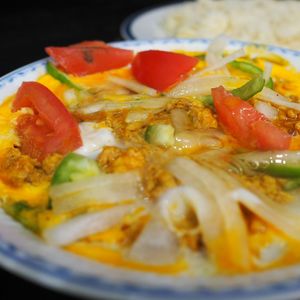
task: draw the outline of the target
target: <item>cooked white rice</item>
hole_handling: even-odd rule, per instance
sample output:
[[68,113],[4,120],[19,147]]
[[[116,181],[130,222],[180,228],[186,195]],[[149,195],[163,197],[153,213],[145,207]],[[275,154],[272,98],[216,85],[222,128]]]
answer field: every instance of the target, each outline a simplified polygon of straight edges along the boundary
[[184,3],[169,13],[163,23],[163,26],[169,36],[185,38],[213,38],[221,34],[225,34],[233,38],[252,42],[268,44],[275,44],[296,49],[300,49],[300,1],[294,0],[198,0],[196,1]]

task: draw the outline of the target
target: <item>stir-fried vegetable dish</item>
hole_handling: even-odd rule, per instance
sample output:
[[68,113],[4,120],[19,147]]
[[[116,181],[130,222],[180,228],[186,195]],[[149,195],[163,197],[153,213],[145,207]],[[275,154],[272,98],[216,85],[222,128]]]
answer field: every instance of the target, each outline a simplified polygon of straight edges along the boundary
[[296,264],[300,259],[300,74],[285,58],[261,48],[250,46],[234,51],[228,51],[224,38],[220,37],[213,41],[206,52],[187,52],[180,49],[169,51],[158,50],[134,51],[117,48],[100,41],[88,41],[66,47],[47,47],[46,51],[50,56],[46,65],[46,72],[34,82],[23,82],[15,94],[4,100],[0,107],[0,196],[2,208],[16,220],[35,233],[46,243],[84,257],[115,266],[147,272],[166,274],[212,275],[245,273]]

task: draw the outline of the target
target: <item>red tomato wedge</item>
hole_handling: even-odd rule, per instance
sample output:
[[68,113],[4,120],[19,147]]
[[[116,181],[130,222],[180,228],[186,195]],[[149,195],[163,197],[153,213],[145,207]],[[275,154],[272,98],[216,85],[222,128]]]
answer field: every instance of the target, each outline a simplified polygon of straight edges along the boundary
[[79,130],[78,124],[59,99],[47,88],[41,84],[36,82],[24,82],[19,89],[13,104],[13,112],[25,107],[29,107],[34,111],[33,115],[29,114],[21,115],[17,120],[16,130],[21,142],[21,148],[22,152],[30,156],[39,160],[43,160],[47,155],[55,152],[65,154],[81,146],[82,142]]
[[219,121],[226,132],[227,132],[237,139],[242,145],[248,148],[263,150],[284,150],[289,148],[292,138],[289,134],[274,125],[262,114],[256,110],[253,106],[228,92],[221,85],[220,87],[212,89],[212,94]]
[[48,47],[44,49],[64,71],[74,75],[81,76],[123,67],[129,64],[133,58],[133,51],[112,47],[101,41],[86,41],[72,45],[68,47]]
[[154,50],[139,52],[135,57],[132,63],[132,72],[134,76],[139,82],[157,90],[162,92],[179,81],[183,79],[186,74],[192,70],[198,62],[197,58],[181,54],[174,53],[166,51]]

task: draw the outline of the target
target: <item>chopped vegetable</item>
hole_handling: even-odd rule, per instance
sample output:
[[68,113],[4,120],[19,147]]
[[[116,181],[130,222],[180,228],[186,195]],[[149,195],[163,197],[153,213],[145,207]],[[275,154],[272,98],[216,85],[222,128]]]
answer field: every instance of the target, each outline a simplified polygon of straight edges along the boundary
[[274,87],[274,82],[272,78],[270,77],[268,81],[266,82],[265,86],[268,88],[272,89],[273,91]]
[[[242,216],[241,211],[237,203],[230,198],[231,187],[230,183],[222,180],[215,171],[199,165],[189,158],[178,157],[170,163],[168,169],[182,184],[195,188],[203,197],[207,197],[210,204],[206,216],[204,211],[199,212],[201,204],[197,204],[197,210],[196,214],[204,218],[212,217],[211,227],[205,225],[205,233],[206,237],[210,242],[211,254],[220,268],[246,270],[250,268],[250,254],[247,239],[247,231],[245,222]],[[228,245],[226,249],[222,249],[221,244]],[[202,203],[204,199],[196,199]],[[226,258],[226,264],[223,259],[224,255]]]
[[262,76],[257,76],[242,86],[231,91],[232,94],[242,99],[243,100],[247,100],[251,98],[262,90],[265,84],[265,81]]
[[223,54],[227,45],[229,41],[228,37],[224,36],[225,35],[221,35],[212,40],[212,41],[208,47],[207,49],[207,53],[205,58],[208,67],[215,65],[220,60],[223,58]]
[[[260,76],[264,75],[265,83],[264,81],[265,86],[266,86],[272,89],[274,84],[272,78],[270,77],[272,66],[271,64],[266,64],[267,71],[266,69],[267,73],[263,72],[263,70],[257,66],[251,63],[244,61],[234,61],[229,64],[232,66],[232,67],[247,73],[254,76]],[[268,65],[270,65],[271,70],[267,70],[269,69]]]
[[46,69],[49,74],[56,79],[62,83],[67,85],[68,86],[77,90],[81,90],[84,88],[79,85],[74,83],[68,76],[68,75],[56,68],[52,63],[48,61],[46,65]]
[[100,41],[89,41],[82,43],[66,47],[47,47],[45,50],[65,72],[79,76],[81,76],[123,67],[129,64],[133,58],[133,51],[112,47]]
[[171,117],[172,123],[176,132],[180,132],[186,130],[187,130],[191,127],[192,123],[190,119],[186,110],[178,108],[176,108],[171,111]]
[[277,119],[278,115],[278,110],[274,107],[268,103],[262,101],[256,100],[254,105],[255,109],[267,117],[268,119],[272,121]]
[[146,141],[151,144],[154,144],[159,146],[168,147],[174,145],[175,141],[174,133],[175,131],[173,126],[165,124],[156,124],[154,125],[149,125],[147,128],[144,136]]
[[233,85],[239,84],[239,79],[235,77],[226,75],[209,75],[207,76],[199,77],[195,77],[191,76],[191,77],[178,84],[173,88],[167,92],[167,96],[176,98],[189,97],[189,96],[194,97],[205,96],[211,93],[211,89],[218,86],[222,85],[227,88],[229,88]]
[[168,229],[168,228],[160,218],[155,215],[145,226],[135,242],[133,244],[129,252],[129,258],[146,264],[159,265],[163,265],[175,263],[178,258],[179,252],[179,243],[177,238],[175,234]]
[[223,134],[217,130],[213,129],[199,130],[185,130],[175,133],[175,142],[173,147],[175,150],[190,153],[193,151],[199,150],[200,148],[207,149],[213,149],[222,148],[223,145],[221,141]]
[[300,151],[292,151],[274,152],[269,151],[265,152],[250,152],[243,154],[235,155],[234,160],[246,173],[248,169],[256,171],[262,172],[278,177],[291,178],[295,178],[300,177]]
[[257,98],[277,105],[286,107],[300,111],[300,104],[291,101],[287,98],[283,96],[269,88],[268,87],[264,87],[262,91],[256,96]]
[[214,107],[214,103],[212,95],[207,95],[200,98],[200,99],[202,103],[206,106],[210,107]]
[[252,106],[246,102],[228,92],[222,87],[212,89],[212,92],[214,103],[219,120],[225,131],[226,131],[236,138],[242,145],[248,148],[264,150],[284,150],[289,148],[291,141],[291,136],[271,123],[264,115],[260,113]]
[[68,182],[51,186],[49,193],[49,195],[52,200],[52,206],[55,213],[63,213],[86,207],[93,205],[112,204],[127,201],[137,201],[140,197],[140,177],[138,173],[131,171],[131,172],[108,174],[101,174],[96,176],[90,177],[72,182]]
[[132,63],[132,72],[134,76],[139,82],[157,90],[161,92],[164,91],[176,83],[184,78],[193,68],[198,62],[197,58],[181,54],[166,51],[154,50],[149,50],[140,52],[136,55]]
[[263,73],[262,69],[261,69],[255,65],[251,63],[244,61],[239,61],[233,60],[235,61],[230,62],[230,66],[232,66],[232,67],[242,71],[248,73],[252,75],[260,75]]
[[224,67],[229,63],[236,59],[241,57],[245,55],[245,53],[244,49],[240,49],[225,57],[219,60],[214,64],[205,68],[194,74],[193,73],[193,77],[196,77],[204,74],[204,73],[212,71],[223,68]]
[[263,74],[263,78],[265,79],[265,86],[271,89],[275,88],[274,87],[274,83],[272,77],[271,77],[273,65],[271,63],[267,62],[265,62],[265,66]]
[[151,96],[155,96],[157,95],[157,91],[144,85],[132,80],[125,79],[111,75],[111,76],[108,77],[108,80],[113,83],[121,86],[133,91],[137,93]]
[[163,107],[173,100],[173,99],[165,97],[157,97],[149,98],[141,97],[141,99],[135,99],[124,101],[116,102],[118,101],[102,100],[82,107],[78,110],[85,114],[89,114],[101,111],[109,111],[127,109],[135,109],[133,108],[151,110],[159,109]]
[[96,161],[93,160],[81,155],[74,153],[70,153],[65,157],[57,168],[53,176],[52,181],[52,185],[60,184],[67,182],[71,182],[87,178],[93,176],[99,175],[100,171]]
[[23,82],[17,93],[15,100],[13,102],[13,112],[25,107],[33,108],[34,114],[24,114],[19,117],[17,121],[16,130],[21,141],[21,146],[22,152],[40,160],[42,160],[49,154],[56,152],[64,154],[76,149],[82,145],[82,141],[80,136],[78,124],[59,99],[47,88],[41,84],[36,82]]
[[123,217],[131,211],[133,207],[132,205],[121,205],[95,212],[92,212],[80,215],[73,218],[57,225],[53,227],[48,228],[43,232],[43,236],[48,244],[59,246],[64,246],[69,244],[77,240],[96,233],[104,231],[112,227],[117,224],[121,221]]

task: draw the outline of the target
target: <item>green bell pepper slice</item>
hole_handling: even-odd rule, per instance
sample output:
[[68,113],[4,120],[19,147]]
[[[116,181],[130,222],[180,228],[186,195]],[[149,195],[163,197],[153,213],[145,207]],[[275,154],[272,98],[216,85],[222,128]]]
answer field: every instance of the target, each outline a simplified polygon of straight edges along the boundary
[[74,153],[70,153],[64,158],[57,168],[53,176],[51,183],[53,185],[62,184],[62,183],[75,181],[98,175],[101,173],[96,161],[79,154]]
[[83,87],[79,86],[81,85],[76,84],[70,79],[68,75],[58,69],[49,61],[48,61],[46,65],[46,69],[48,74],[49,74],[54,78],[61,82],[62,83],[67,85],[68,86],[77,90],[83,90]]

